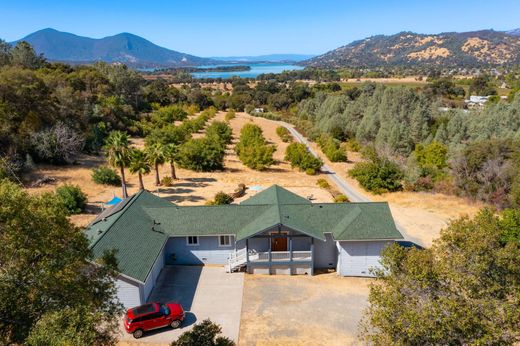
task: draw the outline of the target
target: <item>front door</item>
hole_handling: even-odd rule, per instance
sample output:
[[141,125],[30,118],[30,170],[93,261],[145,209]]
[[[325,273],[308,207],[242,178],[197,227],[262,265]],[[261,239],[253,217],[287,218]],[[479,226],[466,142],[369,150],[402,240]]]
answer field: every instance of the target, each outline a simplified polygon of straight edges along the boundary
[[273,237],[271,240],[271,250],[274,251],[287,251],[288,249],[287,245],[288,245],[287,237]]

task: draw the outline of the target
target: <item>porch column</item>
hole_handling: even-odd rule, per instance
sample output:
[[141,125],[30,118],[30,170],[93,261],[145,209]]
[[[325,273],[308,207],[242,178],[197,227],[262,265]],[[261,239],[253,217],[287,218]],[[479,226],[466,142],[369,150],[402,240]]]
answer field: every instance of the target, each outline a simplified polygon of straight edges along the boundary
[[269,274],[271,275],[272,257],[272,234],[269,234],[269,239],[268,237],[269,243],[268,261]]
[[292,235],[289,235],[289,249],[290,255],[289,259],[291,263],[293,260],[293,252],[292,239]]
[[249,238],[247,238],[246,241],[246,246],[245,244],[246,250],[246,263],[249,264],[249,259],[248,244]]
[[315,238],[311,237],[311,275],[314,275],[314,239]]

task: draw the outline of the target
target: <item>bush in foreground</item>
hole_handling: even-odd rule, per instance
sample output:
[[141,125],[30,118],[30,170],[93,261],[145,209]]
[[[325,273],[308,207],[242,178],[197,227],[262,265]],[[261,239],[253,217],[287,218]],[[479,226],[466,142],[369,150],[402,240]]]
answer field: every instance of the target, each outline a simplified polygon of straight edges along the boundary
[[115,281],[117,265],[113,252],[106,253],[94,266],[94,258],[83,229],[74,226],[68,219],[68,214],[57,194],[45,193],[41,195],[30,195],[14,183],[4,180],[0,184],[0,261],[1,265],[0,278],[0,345],[104,345],[115,344],[122,307],[117,303]]
[[81,213],[84,209],[86,205],[87,198],[79,186],[75,185],[69,185],[67,184],[57,188],[56,193],[59,199],[62,203],[66,210],[71,214],[76,214]]
[[225,337],[218,335],[222,333],[222,328],[217,324],[207,319],[197,324],[190,330],[183,333],[177,340],[172,342],[170,346],[234,346],[235,344],[233,341]]
[[101,167],[97,168],[92,169],[92,178],[95,183],[100,184],[106,185],[119,186],[121,183],[121,179],[119,175],[118,175],[116,171],[108,167]]
[[368,308],[365,313],[361,330],[368,344],[381,345],[511,345],[517,343],[520,337],[520,254],[520,210],[512,210],[498,215],[489,210],[483,210],[473,219],[464,217],[450,223],[430,248],[420,250],[392,245],[383,252],[381,269],[376,271],[377,282],[370,288]]

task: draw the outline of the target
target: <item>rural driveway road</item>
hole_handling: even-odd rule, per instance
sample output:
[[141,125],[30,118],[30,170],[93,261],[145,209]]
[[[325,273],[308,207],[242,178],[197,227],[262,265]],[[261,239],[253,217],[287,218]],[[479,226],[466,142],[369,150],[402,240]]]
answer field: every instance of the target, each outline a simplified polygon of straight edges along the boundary
[[[320,170],[328,175],[336,184],[339,189],[348,197],[350,201],[355,202],[370,202],[371,200],[361,194],[354,188],[350,185],[338,174],[330,167],[325,163]],[[282,121],[279,121],[278,123],[289,130],[291,134],[295,137],[297,141],[306,145],[310,153],[317,157],[319,156],[314,150],[307,139],[301,134],[290,124]],[[421,240],[413,236],[403,227],[396,221],[396,226],[399,231],[404,235],[405,240],[411,241],[419,245],[423,245]]]

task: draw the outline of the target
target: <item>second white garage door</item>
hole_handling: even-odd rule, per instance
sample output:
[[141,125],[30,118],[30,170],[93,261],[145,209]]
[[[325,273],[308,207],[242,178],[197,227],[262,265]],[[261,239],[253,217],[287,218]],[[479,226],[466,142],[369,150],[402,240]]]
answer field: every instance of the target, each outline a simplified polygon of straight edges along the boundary
[[373,276],[369,269],[375,267],[380,267],[380,259],[381,251],[388,245],[392,243],[388,241],[358,241],[354,242],[339,242],[340,266],[340,275],[345,276]]

